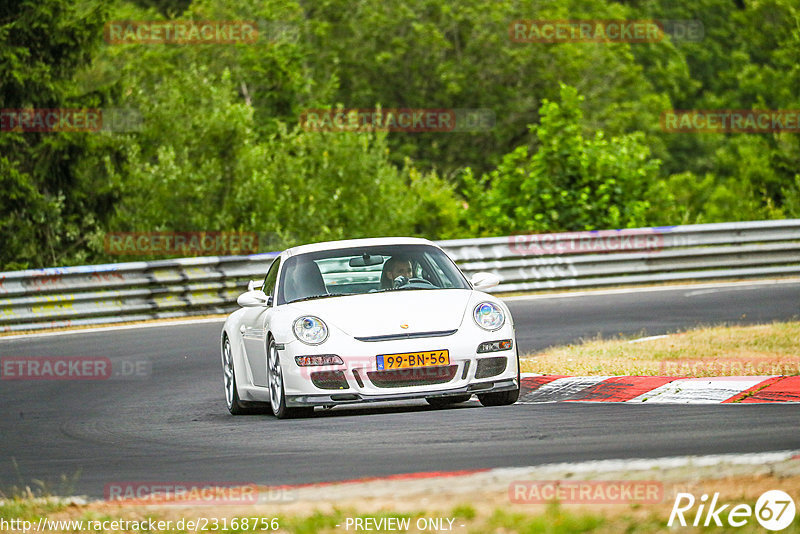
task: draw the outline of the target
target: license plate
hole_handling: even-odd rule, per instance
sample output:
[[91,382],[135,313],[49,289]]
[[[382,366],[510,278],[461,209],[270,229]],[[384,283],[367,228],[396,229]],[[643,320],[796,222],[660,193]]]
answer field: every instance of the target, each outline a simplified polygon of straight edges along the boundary
[[437,350],[435,351],[429,351],[410,353],[406,353],[382,355],[377,355],[377,368],[379,371],[397,369],[444,365],[449,365],[449,350]]

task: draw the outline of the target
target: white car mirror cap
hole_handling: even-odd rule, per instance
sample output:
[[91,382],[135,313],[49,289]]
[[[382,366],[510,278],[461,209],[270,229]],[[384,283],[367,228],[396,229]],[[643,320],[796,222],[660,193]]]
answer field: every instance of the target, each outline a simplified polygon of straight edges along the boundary
[[238,304],[243,307],[254,307],[269,306],[269,298],[262,290],[250,290],[240,295],[237,299]]
[[489,289],[499,285],[501,280],[499,276],[493,273],[487,272],[478,272],[473,275],[470,280],[474,288],[474,289],[481,290]]

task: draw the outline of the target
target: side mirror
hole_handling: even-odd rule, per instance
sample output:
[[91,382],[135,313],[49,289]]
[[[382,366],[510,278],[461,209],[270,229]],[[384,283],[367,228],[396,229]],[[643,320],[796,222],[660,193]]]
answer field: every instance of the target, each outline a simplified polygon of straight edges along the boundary
[[251,291],[255,289],[262,289],[263,284],[263,280],[250,280],[248,284],[248,291]]
[[243,307],[262,307],[271,305],[272,297],[268,297],[262,290],[250,290],[240,295],[237,299],[238,304]]
[[499,276],[493,273],[487,272],[478,272],[473,275],[470,281],[474,288],[478,290],[486,290],[497,286],[500,284],[501,280]]

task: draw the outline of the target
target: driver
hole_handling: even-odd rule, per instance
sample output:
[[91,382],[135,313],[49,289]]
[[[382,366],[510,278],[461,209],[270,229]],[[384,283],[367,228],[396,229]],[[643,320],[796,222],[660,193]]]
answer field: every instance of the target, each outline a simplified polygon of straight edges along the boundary
[[384,264],[381,277],[381,289],[388,289],[393,287],[393,283],[396,278],[402,276],[408,279],[413,278],[413,269],[411,261],[407,258],[397,256],[393,256]]

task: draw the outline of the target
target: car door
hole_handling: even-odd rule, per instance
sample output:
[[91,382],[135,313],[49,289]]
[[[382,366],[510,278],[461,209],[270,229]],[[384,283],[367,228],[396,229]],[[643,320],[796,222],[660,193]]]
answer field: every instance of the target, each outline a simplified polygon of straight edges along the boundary
[[280,261],[280,256],[274,260],[267,273],[261,290],[270,298],[268,306],[248,308],[243,317],[240,327],[244,343],[248,363],[254,386],[267,387],[266,326],[268,319],[272,312],[275,304],[275,291]]

